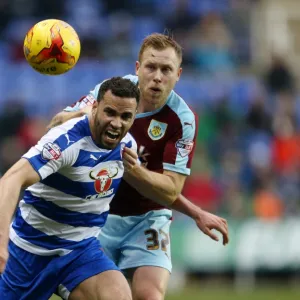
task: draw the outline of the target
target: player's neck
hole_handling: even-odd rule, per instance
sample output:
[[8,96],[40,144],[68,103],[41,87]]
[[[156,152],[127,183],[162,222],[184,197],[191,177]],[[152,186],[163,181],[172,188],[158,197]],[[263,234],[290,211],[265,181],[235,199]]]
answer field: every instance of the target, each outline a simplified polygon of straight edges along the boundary
[[140,101],[138,108],[138,113],[145,113],[154,111],[160,108],[165,105],[165,102],[161,103],[151,103],[144,101]]

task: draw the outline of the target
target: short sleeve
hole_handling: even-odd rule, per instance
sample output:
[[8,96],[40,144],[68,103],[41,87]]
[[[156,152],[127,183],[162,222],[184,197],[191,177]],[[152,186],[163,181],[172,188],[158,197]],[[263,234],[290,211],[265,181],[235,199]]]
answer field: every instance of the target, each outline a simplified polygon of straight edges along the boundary
[[100,87],[103,82],[100,82],[102,83],[96,85],[94,89],[89,92],[89,94],[81,98],[77,101],[71,105],[64,108],[64,111],[68,112],[72,112],[77,111],[87,106],[92,105],[96,100],[97,102],[97,98]]
[[196,115],[192,113],[186,115],[181,121],[181,126],[168,142],[166,146],[164,151],[163,164],[163,168],[166,170],[172,171],[183,174],[190,175],[190,170],[194,153],[197,132],[198,124],[198,119]]
[[52,174],[56,172],[61,168],[72,163],[74,157],[74,153],[68,149],[67,144],[69,137],[66,137],[67,133],[62,134],[62,130],[58,127],[51,130],[39,140],[39,142],[26,153],[22,157],[28,160],[32,166],[39,175],[42,180]]

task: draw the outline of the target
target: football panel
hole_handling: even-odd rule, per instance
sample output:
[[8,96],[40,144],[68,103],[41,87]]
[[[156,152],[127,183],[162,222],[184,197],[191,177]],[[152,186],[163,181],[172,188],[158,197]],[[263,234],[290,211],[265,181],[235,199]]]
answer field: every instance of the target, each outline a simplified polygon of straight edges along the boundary
[[28,31],[24,41],[24,53],[27,60],[34,69],[43,74],[56,75],[64,73],[70,70],[78,61],[80,53],[80,41],[76,32],[70,25],[63,21],[51,19],[39,22],[33,28]]

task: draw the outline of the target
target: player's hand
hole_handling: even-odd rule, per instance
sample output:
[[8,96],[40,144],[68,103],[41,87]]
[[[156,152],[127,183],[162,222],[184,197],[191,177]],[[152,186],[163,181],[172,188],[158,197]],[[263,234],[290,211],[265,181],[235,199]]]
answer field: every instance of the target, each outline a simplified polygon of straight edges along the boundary
[[139,165],[138,160],[138,156],[136,152],[130,148],[125,147],[123,151],[123,163],[125,172],[130,172]]
[[212,229],[214,229],[218,231],[222,234],[223,238],[223,245],[224,245],[228,244],[229,240],[229,236],[228,227],[227,221],[223,218],[219,217],[215,215],[200,209],[199,210],[197,214],[194,218],[195,221],[198,227],[203,233],[207,235],[212,239],[216,241],[220,241],[219,240],[218,236],[214,233],[213,234]]
[[8,259],[9,254],[8,253],[8,248],[7,246],[8,242],[7,238],[5,238],[0,232],[0,274],[4,272],[6,264],[6,263]]

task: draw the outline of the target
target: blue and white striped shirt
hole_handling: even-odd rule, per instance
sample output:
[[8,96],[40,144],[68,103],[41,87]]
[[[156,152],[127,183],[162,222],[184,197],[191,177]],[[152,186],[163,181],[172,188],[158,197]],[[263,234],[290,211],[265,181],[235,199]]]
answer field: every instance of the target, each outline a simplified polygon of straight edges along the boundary
[[25,250],[38,255],[64,255],[70,253],[74,248],[83,246],[98,236],[102,226],[105,224],[109,209],[109,205],[116,192],[124,172],[122,160],[122,151],[125,146],[136,150],[136,143],[132,136],[128,133],[114,150],[100,149],[92,139],[87,116],[84,117],[76,118],[54,128],[41,138],[37,145],[29,150],[23,157],[29,161],[41,178],[39,182],[27,188],[17,210],[16,216],[11,226],[10,233],[10,238],[13,243]]

